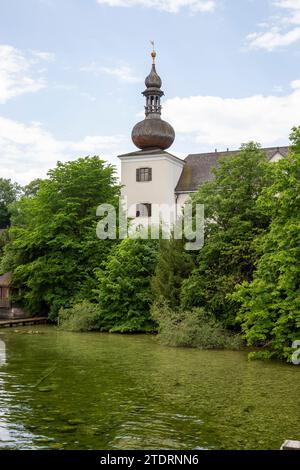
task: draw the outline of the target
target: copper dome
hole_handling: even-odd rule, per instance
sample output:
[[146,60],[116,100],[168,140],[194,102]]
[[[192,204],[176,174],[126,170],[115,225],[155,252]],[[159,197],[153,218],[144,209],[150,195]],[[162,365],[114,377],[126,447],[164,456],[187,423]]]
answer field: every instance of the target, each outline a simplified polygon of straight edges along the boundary
[[137,147],[141,149],[154,148],[158,148],[164,150],[168,149],[174,141],[175,137],[175,133],[173,128],[170,124],[165,121],[161,119],[151,119],[147,118],[140,122],[135,125],[132,131],[132,138],[133,142]]

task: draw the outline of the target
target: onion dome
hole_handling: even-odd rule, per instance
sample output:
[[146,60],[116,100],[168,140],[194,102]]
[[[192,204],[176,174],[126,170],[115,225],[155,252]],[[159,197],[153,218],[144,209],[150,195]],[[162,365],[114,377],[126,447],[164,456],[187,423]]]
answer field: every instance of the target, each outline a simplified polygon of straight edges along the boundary
[[161,119],[145,119],[134,126],[132,133],[132,139],[134,143],[138,148],[143,149],[152,148],[156,148],[164,150],[171,146],[175,138],[175,134],[174,130],[170,124],[165,121]]
[[161,119],[161,107],[160,100],[164,93],[161,89],[162,83],[161,79],[156,71],[155,63],[156,53],[153,48],[153,51],[151,55],[153,60],[151,71],[145,80],[146,89],[142,94],[146,97],[145,114],[145,119],[135,125],[132,131],[132,139],[134,144],[141,149],[156,148],[164,150],[171,146],[175,138],[175,132],[171,125]]
[[153,60],[152,66],[150,74],[146,77],[145,82],[146,87],[149,88],[161,88],[162,84],[162,81],[156,71],[155,62],[156,53],[154,50],[151,55]]

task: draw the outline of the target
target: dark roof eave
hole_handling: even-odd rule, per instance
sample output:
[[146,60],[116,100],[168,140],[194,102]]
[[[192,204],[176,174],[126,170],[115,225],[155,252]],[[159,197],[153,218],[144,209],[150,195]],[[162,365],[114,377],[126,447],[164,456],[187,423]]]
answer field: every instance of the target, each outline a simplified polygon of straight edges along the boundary
[[150,149],[141,150],[124,154],[118,156],[120,159],[128,157],[136,157],[159,156],[164,156],[168,157],[168,156],[180,162],[184,167],[185,163],[185,160],[178,157],[164,150],[156,148],[151,149],[149,148]]

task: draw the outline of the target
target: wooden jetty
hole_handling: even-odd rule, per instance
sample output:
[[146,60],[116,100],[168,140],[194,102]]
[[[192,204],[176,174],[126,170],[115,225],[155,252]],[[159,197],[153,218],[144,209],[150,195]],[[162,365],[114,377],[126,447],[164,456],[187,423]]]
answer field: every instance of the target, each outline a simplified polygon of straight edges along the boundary
[[10,319],[0,320],[0,328],[7,327],[21,326],[28,325],[43,324],[48,322],[48,318],[44,316],[39,316],[41,317],[31,317],[14,319]]

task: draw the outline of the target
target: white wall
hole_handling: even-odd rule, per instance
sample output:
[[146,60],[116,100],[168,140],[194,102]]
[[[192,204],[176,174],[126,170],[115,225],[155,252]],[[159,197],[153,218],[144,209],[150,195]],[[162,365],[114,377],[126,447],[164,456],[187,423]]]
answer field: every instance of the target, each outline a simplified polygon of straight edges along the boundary
[[[171,155],[158,154],[156,155],[146,156],[120,156],[121,164],[121,184],[125,186],[122,189],[122,196],[127,196],[127,204],[129,211],[128,215],[135,218],[135,212],[136,204],[140,203],[163,204],[175,207],[175,196],[174,192],[185,162]],[[152,181],[148,182],[136,182],[136,170],[139,168],[152,168]],[[142,223],[141,217],[137,220]]]

